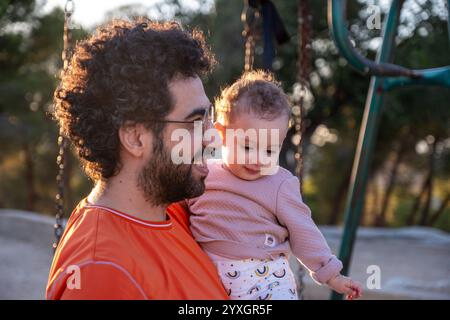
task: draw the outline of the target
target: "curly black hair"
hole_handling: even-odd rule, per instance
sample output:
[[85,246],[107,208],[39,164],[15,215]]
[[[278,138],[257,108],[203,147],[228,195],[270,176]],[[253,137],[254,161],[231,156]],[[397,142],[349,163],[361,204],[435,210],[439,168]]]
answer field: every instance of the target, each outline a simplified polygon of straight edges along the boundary
[[146,18],[138,18],[132,21],[115,20],[97,29],[91,37],[77,43],[69,66],[63,74],[60,86],[56,90],[54,96],[54,117],[58,122],[64,135],[70,139],[74,146],[87,175],[94,180],[104,180],[117,174],[121,166],[119,154],[120,141],[118,135],[119,128],[127,121],[145,124],[147,128],[159,136],[165,125],[151,120],[163,119],[172,111],[174,104],[168,88],[169,82],[179,76],[186,77],[202,76],[209,72],[215,63],[214,56],[206,45],[203,33],[198,30],[186,31],[177,22],[154,22]]

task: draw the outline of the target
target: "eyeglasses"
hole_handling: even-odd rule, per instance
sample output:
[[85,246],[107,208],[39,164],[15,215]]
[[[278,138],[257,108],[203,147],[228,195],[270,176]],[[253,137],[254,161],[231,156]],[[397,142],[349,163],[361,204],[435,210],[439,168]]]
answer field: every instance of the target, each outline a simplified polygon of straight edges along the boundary
[[152,120],[152,122],[167,123],[189,123],[193,124],[197,122],[201,122],[202,128],[204,133],[207,129],[208,129],[212,127],[215,119],[215,108],[213,104],[210,105],[210,106],[206,108],[203,116],[202,120],[183,121],[181,120]]

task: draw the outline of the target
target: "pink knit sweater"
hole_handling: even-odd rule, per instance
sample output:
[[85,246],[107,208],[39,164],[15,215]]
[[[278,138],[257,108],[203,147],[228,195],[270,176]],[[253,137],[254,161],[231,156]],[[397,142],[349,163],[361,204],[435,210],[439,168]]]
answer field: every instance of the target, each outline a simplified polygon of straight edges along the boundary
[[292,252],[309,271],[313,279],[319,283],[324,283],[339,273],[342,268],[342,264],[332,253],[323,236],[311,218],[311,210],[303,203],[299,190],[299,180],[288,171],[280,167],[276,174],[265,176],[253,181],[249,181],[241,179],[232,174],[219,160],[209,160],[208,165],[210,172],[206,179],[206,189],[204,195],[187,201],[192,214],[190,218],[192,234],[205,251],[225,258],[238,260],[242,259],[255,258],[263,259]]

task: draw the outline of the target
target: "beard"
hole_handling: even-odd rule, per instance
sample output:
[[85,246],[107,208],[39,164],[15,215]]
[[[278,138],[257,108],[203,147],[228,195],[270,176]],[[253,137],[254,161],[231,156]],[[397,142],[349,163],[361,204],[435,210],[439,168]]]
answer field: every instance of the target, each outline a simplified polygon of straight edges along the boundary
[[162,139],[157,139],[153,147],[153,156],[144,168],[140,172],[138,178],[138,187],[143,193],[146,200],[150,203],[155,206],[167,205],[171,203],[177,202],[187,198],[192,198],[202,195],[205,189],[205,177],[195,179],[192,174],[192,164],[174,164],[171,159],[170,153],[165,147]]

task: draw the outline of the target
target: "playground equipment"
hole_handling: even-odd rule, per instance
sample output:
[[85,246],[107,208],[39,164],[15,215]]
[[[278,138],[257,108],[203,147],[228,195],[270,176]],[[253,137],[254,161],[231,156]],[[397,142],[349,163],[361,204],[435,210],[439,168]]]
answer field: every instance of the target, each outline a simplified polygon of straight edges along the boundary
[[[348,274],[355,239],[363,207],[369,168],[371,162],[382,109],[384,94],[395,88],[413,85],[436,85],[450,88],[450,66],[438,68],[421,70],[412,70],[389,63],[393,61],[394,42],[400,13],[404,0],[393,0],[383,25],[382,43],[378,51],[375,62],[365,58],[355,50],[350,41],[346,24],[346,0],[328,0],[328,23],[335,42],[342,56],[348,61],[351,66],[362,73],[371,75],[370,84],[368,93],[354,160],[349,191],[345,211],[344,233],[340,247],[339,256],[344,266],[342,273]],[[336,299],[341,298],[339,294],[333,293],[331,298]],[[448,0],[448,9],[450,15],[450,0]],[[450,22],[449,25],[449,38],[450,36]]]
[[[53,248],[55,251],[64,230],[63,220],[64,214],[64,205],[65,185],[67,178],[66,172],[65,170],[66,156],[69,145],[67,138],[65,137],[60,129],[58,140],[59,151],[58,152],[57,161],[58,173],[56,179],[58,193],[55,198],[56,214],[56,221],[54,226],[55,240],[53,244]],[[68,67],[71,55],[72,44],[70,24],[71,26],[71,18],[74,11],[74,4],[72,0],[67,0],[64,9],[65,15],[64,19],[63,48],[62,56],[63,64],[63,72]]]
[[[369,60],[356,51],[350,41],[346,21],[346,0],[328,0],[328,23],[335,43],[341,54],[352,67],[364,74],[371,75],[370,84],[358,140],[345,212],[345,226],[339,254],[344,266],[342,273],[348,274],[355,239],[362,211],[368,174],[382,110],[384,94],[396,88],[413,85],[434,85],[450,87],[450,66],[421,70],[413,70],[392,64],[395,35],[399,16],[404,0],[392,0],[391,6],[384,22],[383,39],[375,61]],[[271,0],[244,0],[244,10],[240,16],[244,24],[245,52],[245,61],[244,68],[247,72],[253,68],[256,41],[263,37],[264,41],[263,61],[266,69],[271,69],[274,56],[273,35],[279,44],[287,42],[289,37]],[[298,33],[299,37],[297,81],[301,87],[300,99],[293,111],[293,121],[297,137],[295,157],[296,165],[295,172],[301,182],[303,168],[302,163],[303,146],[302,142],[303,122],[303,100],[309,88],[308,81],[310,66],[310,25],[311,17],[309,13],[308,0],[298,0]],[[56,197],[56,205],[55,242],[52,247],[56,249],[64,228],[63,224],[65,184],[65,156],[68,149],[68,142],[61,132],[58,138],[59,152],[57,159],[58,171],[57,179],[58,191]],[[64,32],[64,49],[62,55],[65,70],[68,66],[71,54],[71,41],[70,20],[74,10],[73,0],[67,0],[65,7]],[[333,293],[331,298],[340,299],[340,295]],[[259,29],[261,18],[263,29]],[[447,5],[450,11],[450,0]],[[299,290],[300,299],[303,293]]]

